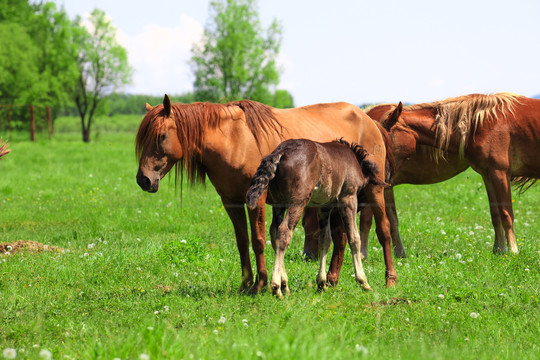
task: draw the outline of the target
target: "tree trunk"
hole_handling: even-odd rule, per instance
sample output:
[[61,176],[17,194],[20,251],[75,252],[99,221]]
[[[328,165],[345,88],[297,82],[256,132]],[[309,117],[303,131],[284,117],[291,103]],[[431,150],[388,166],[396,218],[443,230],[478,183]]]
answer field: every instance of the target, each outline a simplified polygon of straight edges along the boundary
[[90,129],[88,128],[84,128],[83,126],[82,134],[83,138],[83,142],[89,143],[90,141]]

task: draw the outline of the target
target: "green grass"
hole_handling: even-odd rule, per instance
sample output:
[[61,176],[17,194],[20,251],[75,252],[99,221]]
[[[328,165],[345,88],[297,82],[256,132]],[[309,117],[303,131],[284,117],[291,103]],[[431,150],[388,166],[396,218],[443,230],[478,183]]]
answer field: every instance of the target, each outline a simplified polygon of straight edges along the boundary
[[[122,123],[120,132],[101,131],[91,144],[81,143],[79,132],[57,134],[50,143],[44,139],[34,143],[10,138],[12,151],[0,164],[0,242],[30,240],[62,248],[66,251],[0,256],[0,349],[15,348],[19,358],[39,358],[39,352],[47,348],[55,359],[67,358],[136,359],[143,353],[151,358],[190,359],[345,359],[354,358],[387,359],[539,359],[540,248],[538,244],[540,197],[540,186],[515,199],[516,230],[520,251],[518,256],[497,256],[492,254],[493,237],[486,195],[479,176],[471,170],[445,183],[428,186],[399,186],[396,190],[401,232],[409,257],[395,260],[398,282],[396,289],[384,289],[384,265],[380,246],[371,233],[370,258],[364,264],[373,293],[362,292],[354,282],[352,263],[348,252],[338,286],[318,294],[315,282],[317,264],[302,260],[303,229],[297,229],[286,257],[292,295],[280,301],[267,292],[253,297],[238,292],[241,276],[233,229],[213,186],[183,187],[183,198],[166,179],[157,194],[142,193],[135,181],[134,132],[140,118],[112,119],[109,124]],[[267,266],[272,269],[273,251],[269,245],[266,250]]]

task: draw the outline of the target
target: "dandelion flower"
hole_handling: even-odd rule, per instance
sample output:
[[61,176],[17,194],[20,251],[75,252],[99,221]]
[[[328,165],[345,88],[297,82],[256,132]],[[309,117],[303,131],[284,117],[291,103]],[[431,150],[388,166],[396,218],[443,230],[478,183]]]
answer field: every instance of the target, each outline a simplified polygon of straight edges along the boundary
[[39,354],[40,358],[48,360],[52,358],[52,354],[49,350],[43,349],[42,349]]
[[17,355],[17,351],[13,348],[7,348],[3,350],[3,355],[5,359],[15,359]]

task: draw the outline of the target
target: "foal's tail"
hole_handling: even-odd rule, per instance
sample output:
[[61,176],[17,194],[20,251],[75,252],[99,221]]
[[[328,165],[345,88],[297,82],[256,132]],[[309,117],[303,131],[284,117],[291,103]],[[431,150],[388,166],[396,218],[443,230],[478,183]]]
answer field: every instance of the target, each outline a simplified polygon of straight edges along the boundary
[[260,196],[265,192],[268,187],[269,183],[275,176],[277,167],[284,153],[285,152],[278,148],[268,156],[264,157],[255,174],[252,180],[246,196],[246,202],[249,209],[254,209]]

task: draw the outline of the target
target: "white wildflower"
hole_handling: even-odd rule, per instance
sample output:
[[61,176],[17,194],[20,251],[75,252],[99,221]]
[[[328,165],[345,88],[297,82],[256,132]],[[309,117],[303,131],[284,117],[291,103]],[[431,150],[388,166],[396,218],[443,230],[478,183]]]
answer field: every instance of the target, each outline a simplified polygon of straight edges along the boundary
[[218,323],[223,324],[226,322],[226,318],[222,315],[218,321]]
[[180,243],[185,244],[188,242],[184,239],[183,238],[180,242]]
[[17,353],[16,349],[12,348],[7,348],[3,350],[3,355],[5,359],[15,359],[17,355]]
[[52,354],[49,350],[43,349],[42,349],[39,354],[40,358],[45,359],[47,360],[52,358]]
[[147,354],[143,353],[139,355],[139,359],[142,360],[149,360],[150,358],[151,357]]
[[440,299],[444,299],[445,296],[443,294],[439,294],[438,296]]
[[475,312],[471,312],[470,314],[471,318],[475,319],[477,318],[479,314]]
[[365,346],[357,344],[356,343],[355,348],[356,352],[360,353],[364,356],[366,356],[368,354],[368,350]]

